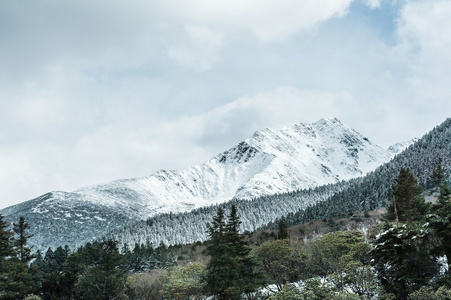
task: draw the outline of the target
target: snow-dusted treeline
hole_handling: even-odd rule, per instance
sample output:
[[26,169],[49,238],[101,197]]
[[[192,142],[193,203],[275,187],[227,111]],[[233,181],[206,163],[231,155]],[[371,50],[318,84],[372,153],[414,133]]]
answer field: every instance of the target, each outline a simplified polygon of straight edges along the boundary
[[233,204],[237,207],[242,224],[241,231],[252,231],[290,212],[294,212],[313,204],[319,201],[323,201],[345,187],[347,183],[344,182],[332,185],[327,185],[312,189],[261,197],[251,200],[233,200],[226,203],[201,208],[188,212],[175,214],[169,213],[158,215],[150,218],[146,221],[139,221],[124,228],[112,231],[103,238],[108,239],[118,240],[122,244],[127,244],[132,248],[135,243],[145,243],[149,240],[153,245],[157,245],[162,242],[168,245],[191,243],[197,241],[204,241],[207,237],[207,223],[211,222],[219,207],[224,209],[228,213]]
[[[312,189],[261,197],[249,201],[235,200],[221,205],[226,211],[233,203],[237,206],[243,223],[241,229],[250,231],[263,227],[274,227],[277,219],[284,217],[288,224],[300,223],[312,220],[333,217],[349,216],[357,212],[362,212],[385,206],[388,200],[392,186],[402,167],[410,169],[425,188],[430,186],[430,173],[440,164],[446,169],[451,170],[451,119],[447,119],[389,162],[381,166],[366,176],[331,185],[327,185]],[[211,221],[219,206],[215,205],[180,214],[163,214],[150,218],[145,222],[138,222],[128,227],[111,232],[105,237],[116,239],[129,245],[136,243],[144,243],[148,240],[156,245],[160,242],[172,244],[188,243],[206,239],[206,224]]]

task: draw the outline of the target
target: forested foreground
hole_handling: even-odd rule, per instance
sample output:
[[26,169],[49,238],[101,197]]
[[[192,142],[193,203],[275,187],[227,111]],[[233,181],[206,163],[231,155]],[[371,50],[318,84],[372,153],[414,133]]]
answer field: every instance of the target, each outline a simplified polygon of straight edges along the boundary
[[448,264],[451,260],[451,189],[445,178],[444,171],[439,165],[432,175],[434,186],[428,193],[437,196],[434,203],[425,202],[423,189],[408,169],[402,169],[392,187],[391,198],[383,222],[374,226],[367,232],[345,231],[333,220],[329,220],[329,232],[312,239],[298,239],[292,228],[288,230],[281,218],[276,234],[266,234],[264,240],[252,240],[239,233],[240,225],[239,211],[233,205],[229,212],[220,208],[208,225],[208,241],[203,243],[169,246],[162,244],[155,248],[150,244],[122,245],[110,240],[91,243],[72,251],[68,246],[49,249],[44,253],[34,251],[27,246],[27,241],[33,238],[23,217],[10,228],[0,214],[0,299],[266,299],[270,300],[289,299],[451,299],[451,278]]

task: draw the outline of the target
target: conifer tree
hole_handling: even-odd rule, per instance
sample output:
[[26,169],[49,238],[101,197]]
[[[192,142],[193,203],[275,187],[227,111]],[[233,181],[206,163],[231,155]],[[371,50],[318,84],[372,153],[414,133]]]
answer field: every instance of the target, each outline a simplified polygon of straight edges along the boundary
[[397,178],[393,187],[392,186],[391,200],[388,207],[386,216],[389,221],[403,222],[410,221],[418,221],[424,216],[427,210],[428,206],[425,202],[424,197],[422,197],[422,187],[418,184],[416,179],[408,168],[402,168]]
[[208,293],[213,295],[218,299],[222,300],[231,299],[240,299],[241,295],[245,293],[251,293],[258,287],[262,280],[262,274],[254,272],[254,268],[258,265],[256,261],[249,256],[250,248],[244,238],[239,233],[240,222],[236,208],[233,204],[227,223],[225,223],[224,211],[219,207],[217,214],[213,219],[212,225],[208,224],[208,231],[209,239],[207,242],[207,252],[211,259],[207,266],[206,279],[206,289]]
[[14,243],[18,253],[19,260],[24,263],[30,262],[35,256],[31,254],[31,248],[27,246],[28,239],[35,235],[28,233],[29,225],[25,220],[23,216],[21,216],[18,223],[13,223],[13,230],[17,236],[15,243]]
[[289,238],[287,227],[285,223],[284,218],[280,218],[279,220],[278,227],[278,234],[277,238],[280,239],[285,239]]
[[432,181],[434,182],[435,186],[440,187],[440,186],[443,182],[445,179],[445,171],[442,167],[440,163],[433,171],[431,177]]
[[92,245],[92,250],[82,256],[89,264],[78,277],[74,287],[75,293],[78,299],[103,300],[113,299],[125,291],[126,276],[125,271],[119,268],[122,261],[122,256],[119,252],[117,245],[117,242],[109,240],[108,241],[96,242]]
[[8,228],[9,226],[7,222],[3,220],[4,216],[0,213],[0,268],[3,261],[10,257],[10,256],[14,255],[13,240],[13,233]]
[[27,264],[19,260],[16,256],[17,252],[15,248],[16,241],[13,237],[13,232],[10,230],[7,222],[3,220],[3,217],[0,213],[0,299],[22,299],[25,294],[31,290],[31,286],[33,285],[31,276],[28,272],[28,268]]
[[394,294],[397,299],[407,299],[408,294],[420,288],[428,283],[439,271],[439,265],[437,261],[437,257],[429,252],[430,244],[428,238],[428,232],[420,228],[404,224],[400,226],[387,223],[380,234],[376,236],[373,242],[374,249],[371,252],[373,266],[377,273],[379,280],[386,292]]

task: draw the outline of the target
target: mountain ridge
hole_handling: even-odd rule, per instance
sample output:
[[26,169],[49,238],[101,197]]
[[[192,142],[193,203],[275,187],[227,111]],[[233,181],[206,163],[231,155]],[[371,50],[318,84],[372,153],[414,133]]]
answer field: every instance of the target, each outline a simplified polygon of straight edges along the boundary
[[[82,228],[86,239],[92,239],[108,230],[121,227],[138,219],[144,220],[159,213],[182,212],[205,206],[221,203],[234,199],[250,199],[267,195],[288,192],[333,183],[363,175],[395,155],[372,143],[361,134],[343,124],[336,118],[320,120],[312,124],[300,123],[255,132],[250,138],[215,156],[203,164],[181,170],[162,170],[144,178],[124,179],[116,180],[106,184],[87,186],[71,192],[54,191],[31,200],[0,211],[10,221],[14,221],[14,217],[18,218],[19,212],[23,213],[37,232],[45,231],[49,224],[53,224],[60,228],[52,229],[59,240],[64,239],[65,232],[71,223],[78,229]],[[39,246],[44,247],[51,239],[47,237],[42,237]],[[70,239],[76,239],[75,235]]]

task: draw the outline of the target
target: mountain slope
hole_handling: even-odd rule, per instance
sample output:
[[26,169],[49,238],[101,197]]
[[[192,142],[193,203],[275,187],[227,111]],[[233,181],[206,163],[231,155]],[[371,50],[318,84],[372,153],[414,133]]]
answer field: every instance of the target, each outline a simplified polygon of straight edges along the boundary
[[355,213],[359,213],[385,206],[388,201],[390,190],[401,168],[409,168],[425,188],[429,187],[431,174],[439,162],[448,172],[448,179],[451,175],[451,120],[450,118],[415,142],[389,162],[382,165],[365,176],[352,179],[348,181],[288,193],[265,196],[248,201],[233,201],[210,207],[194,210],[188,213],[160,215],[150,218],[146,222],[140,221],[120,229],[114,230],[104,237],[119,240],[123,244],[146,243],[147,240],[157,245],[161,242],[168,244],[190,243],[207,238],[207,223],[211,221],[219,206],[228,213],[232,204],[236,205],[242,222],[241,229],[252,231],[262,227],[277,228],[277,219],[284,217],[287,225],[300,224],[313,220],[320,220],[330,218],[348,217]]
[[145,178],[118,180],[107,184],[85,187],[70,193],[64,192],[51,192],[32,200],[1,210],[8,221],[16,221],[20,215],[24,216],[30,224],[35,237],[33,241],[39,248],[63,244],[78,245],[115,228],[120,228],[136,220],[143,220],[158,213],[183,212],[208,205],[220,203],[233,199],[250,199],[266,195],[288,192],[333,183],[363,175],[390,159],[396,153],[385,150],[374,144],[357,132],[341,123],[338,119],[322,119],[312,124],[296,124],[275,129],[269,129],[258,131],[250,138],[214,157],[204,164],[183,170],[160,171]]
[[143,208],[140,217],[147,217],[157,212],[172,212],[185,211],[195,207],[224,202],[234,198],[243,199],[313,187],[348,179],[365,174],[391,158],[395,153],[389,152],[370,142],[360,134],[346,126],[336,119],[324,119],[312,124],[297,124],[276,129],[269,129],[258,131],[250,138],[201,165],[182,170],[161,171],[144,178],[116,181],[105,185],[88,187],[74,193],[93,203],[107,203],[111,206],[125,207],[135,204]]

